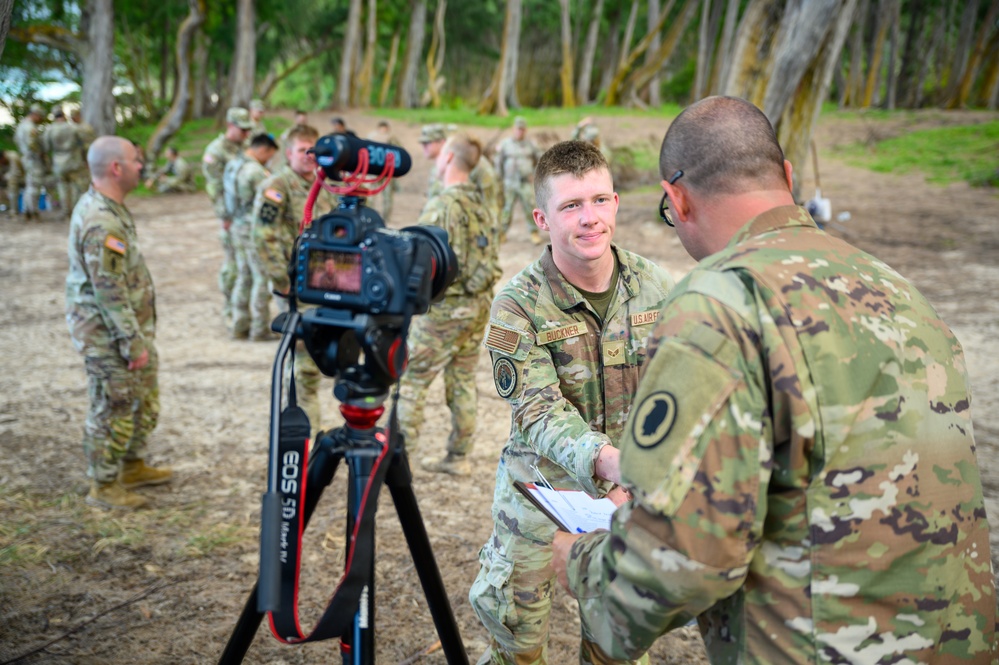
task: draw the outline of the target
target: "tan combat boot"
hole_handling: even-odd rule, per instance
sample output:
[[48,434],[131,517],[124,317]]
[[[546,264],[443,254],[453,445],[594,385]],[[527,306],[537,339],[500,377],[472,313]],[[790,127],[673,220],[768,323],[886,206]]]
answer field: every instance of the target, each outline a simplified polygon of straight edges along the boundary
[[541,233],[536,229],[532,229],[531,232],[530,238],[533,245],[538,245],[542,243]]
[[138,487],[164,484],[172,480],[172,470],[168,467],[151,467],[146,465],[143,460],[129,460],[123,462],[120,478],[120,482],[123,488],[130,490]]
[[448,452],[446,456],[438,460],[429,457],[425,458],[421,461],[422,468],[428,471],[440,473],[445,473],[457,476],[466,476],[471,474],[471,465],[466,455],[452,453]]
[[93,482],[88,495],[84,501],[88,504],[104,508],[113,508],[117,507],[135,509],[145,506],[149,502],[146,498],[123,487],[118,480],[106,483]]

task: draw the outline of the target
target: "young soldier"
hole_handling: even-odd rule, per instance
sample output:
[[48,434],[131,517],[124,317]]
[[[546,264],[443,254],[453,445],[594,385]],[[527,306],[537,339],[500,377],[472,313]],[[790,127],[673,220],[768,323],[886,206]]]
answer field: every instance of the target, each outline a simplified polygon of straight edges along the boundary
[[514,207],[518,200],[523,208],[532,243],[541,244],[541,235],[533,223],[531,209],[535,196],[533,189],[534,173],[541,151],[533,141],[527,138],[527,125],[524,118],[518,116],[514,121],[514,135],[505,139],[500,143],[495,157],[497,175],[503,181],[504,202],[501,214],[501,231],[504,239],[509,231]]
[[[605,159],[594,146],[581,142],[557,143],[540,158],[535,176],[537,206],[532,215],[537,226],[550,234],[551,242],[540,259],[513,278],[494,299],[485,344],[491,353],[496,390],[512,407],[512,428],[497,470],[493,508],[494,532],[479,554],[481,568],[469,594],[472,606],[492,636],[491,648],[479,663],[547,663],[549,620],[555,575],[550,558],[555,525],[514,488],[514,483],[539,481],[536,469],[557,488],[582,490],[594,496],[609,494],[617,503],[624,502],[622,491],[610,489],[619,482],[617,442],[623,431],[656,318],[674,282],[668,273],[649,261],[613,245],[618,200]],[[582,663],[610,662],[584,631],[581,648]]]
[[675,289],[651,340],[648,361],[622,441],[621,473],[635,500],[616,512],[610,530],[556,538],[556,563],[562,580],[579,599],[581,620],[604,649],[620,658],[644,652],[659,635],[697,616],[711,663],[995,663],[996,602],[987,523],[970,410],[970,386],[960,343],[911,283],[876,258],[820,231],[791,195],[792,172],[767,116],[747,101],[730,97],[709,97],[689,107],[672,122],[660,150],[660,174],[673,216],[662,215],[698,265]]
[[445,292],[443,301],[432,306],[429,313],[414,320],[409,340],[409,364],[400,382],[399,421],[409,451],[416,451],[427,390],[438,373],[444,370],[447,402],[452,414],[452,430],[443,459],[430,457],[422,460],[422,466],[428,470],[466,476],[471,471],[467,455],[472,451],[477,408],[475,373],[494,286],[501,274],[498,258],[499,235],[496,219],[486,208],[469,175],[481,157],[481,144],[460,131],[446,141],[435,161],[435,169],[444,189],[429,200],[417,223],[437,226],[446,230],[458,261],[458,276]]

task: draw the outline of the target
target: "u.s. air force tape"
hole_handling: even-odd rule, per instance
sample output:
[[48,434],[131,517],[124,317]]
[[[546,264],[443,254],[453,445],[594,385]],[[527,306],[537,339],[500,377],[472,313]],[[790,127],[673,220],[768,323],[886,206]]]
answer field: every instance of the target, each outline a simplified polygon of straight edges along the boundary
[[677,412],[677,406],[676,399],[672,393],[665,391],[657,391],[647,396],[635,410],[632,426],[632,438],[639,447],[647,449],[659,445],[669,434],[676,420]]
[[517,371],[511,360],[505,357],[498,357],[493,364],[493,375],[495,386],[500,397],[505,398],[509,397],[517,387],[518,379]]

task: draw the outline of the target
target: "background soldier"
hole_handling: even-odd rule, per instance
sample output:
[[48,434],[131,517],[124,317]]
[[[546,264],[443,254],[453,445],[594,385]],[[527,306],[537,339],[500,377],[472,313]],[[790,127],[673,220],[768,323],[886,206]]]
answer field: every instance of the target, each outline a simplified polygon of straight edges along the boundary
[[264,123],[263,119],[266,113],[266,108],[264,102],[259,99],[253,99],[249,105],[249,112],[252,125],[250,132],[250,139],[260,134],[270,135]]
[[285,156],[285,150],[288,144],[288,137],[295,127],[301,125],[308,125],[308,115],[304,110],[298,109],[294,111],[292,124],[283,131],[277,140],[278,146],[278,151],[272,159],[268,166],[271,172],[275,173],[287,163]]
[[233,220],[226,211],[222,183],[222,178],[226,163],[241,154],[244,142],[252,124],[247,110],[240,107],[232,107],[227,110],[226,116],[227,126],[225,132],[214,139],[205,149],[202,160],[202,169],[206,182],[206,190],[213,203],[215,213],[220,222],[220,239],[223,249],[224,256],[218,279],[219,287],[224,299],[223,312],[223,322],[228,327],[231,320],[231,295],[236,277],[235,251],[232,242],[230,228]]
[[21,188],[23,184],[23,169],[19,153],[15,150],[5,150],[4,155],[7,163],[6,168],[6,192],[8,203],[7,214],[12,217],[21,213],[18,207],[18,200]]
[[597,147],[601,152],[609,164],[611,160],[611,152],[604,144],[602,140],[599,128],[595,123],[591,117],[586,117],[578,122],[571,135],[571,140],[579,140],[590,143]]
[[504,201],[500,220],[502,237],[505,238],[509,231],[515,204],[519,201],[524,212],[532,243],[541,244],[541,234],[532,220],[535,195],[533,189],[534,171],[542,152],[533,141],[526,138],[527,125],[524,118],[518,116],[514,121],[514,135],[505,139],[500,143],[495,157],[497,174],[503,183]]
[[[261,270],[275,291],[286,294],[291,290],[288,269],[308,193],[316,176],[314,156],[308,152],[319,138],[318,130],[308,125],[296,125],[289,134],[285,151],[286,165],[259,184],[255,197],[252,216],[252,236]],[[300,406],[307,412],[314,435],[321,428],[318,392],[321,374],[300,340],[296,348],[294,368]],[[252,315],[269,321],[269,295],[262,289],[251,294]],[[313,214],[313,220],[333,210],[337,204],[336,196],[322,188],[316,201]],[[282,300],[280,306],[285,310],[288,304]]]
[[41,124],[45,115],[44,107],[37,103],[32,103],[28,113],[17,126],[14,135],[14,140],[21,157],[21,162],[24,173],[25,181],[23,196],[23,208],[26,220],[37,219],[39,214],[39,197],[47,171],[46,156],[42,142],[43,129]]
[[57,107],[53,112],[53,122],[44,129],[43,146],[51,161],[52,169],[58,188],[58,195],[64,216],[68,219],[75,205],[84,192],[80,187],[79,172],[84,165],[82,140],[76,128],[67,122],[62,107]]
[[[393,205],[394,194],[398,189],[399,185],[394,178],[390,184],[380,193],[368,199],[367,204],[379,212],[387,226],[390,222]],[[367,136],[368,140],[390,145],[399,146],[399,141],[391,132],[390,124],[383,120],[378,122],[376,129]]]
[[419,219],[418,224],[439,226],[448,232],[450,244],[458,259],[458,278],[445,292],[443,300],[413,322],[409,338],[409,364],[400,381],[398,409],[399,425],[406,438],[407,450],[416,451],[427,391],[434,378],[443,370],[445,377],[446,400],[452,415],[452,430],[443,459],[425,458],[421,465],[428,470],[463,475],[470,473],[470,464],[467,458],[473,447],[477,405],[475,372],[492,296],[492,288],[501,275],[498,258],[499,234],[496,219],[485,206],[469,175],[481,156],[481,144],[460,131],[447,141],[436,158],[435,169],[443,186],[442,191],[428,202]]
[[149,190],[155,187],[159,193],[187,193],[194,192],[196,188],[193,169],[180,155],[176,147],[169,145],[166,149],[166,164],[144,183]]
[[140,508],[147,499],[130,491],[136,487],[166,483],[173,477],[170,469],[147,466],[144,461],[147,439],[157,423],[159,413],[158,360],[155,344],[155,298],[152,280],[137,242],[136,226],[124,203],[125,196],[137,186],[142,165],[132,142],[108,135],[93,142],[87,157],[94,184],[73,210],[69,235],[69,271],[66,281],[66,307],[69,330],[75,347],[83,355],[91,399],[83,440],[92,484],[86,502],[106,507]]
[[[470,181],[475,185],[487,209],[491,211],[498,222],[502,205],[502,190],[494,168],[487,159],[479,159],[469,176]],[[457,126],[453,125],[446,127],[440,124],[424,125],[421,129],[420,143],[425,156],[430,159],[436,160],[447,138],[447,134],[457,132]],[[428,179],[428,200],[442,192],[443,186],[436,168],[432,166]]]
[[[606,161],[595,147],[581,142],[562,142],[547,151],[538,164],[535,222],[550,234],[551,242],[540,258],[505,285],[493,302],[485,345],[491,354],[496,392],[512,406],[512,428],[497,470],[493,508],[493,534],[480,551],[480,570],[469,594],[472,607],[493,638],[490,648],[479,663],[548,663],[549,619],[556,575],[551,562],[555,525],[514,488],[514,481],[535,482],[538,469],[556,487],[584,491],[593,496],[605,495],[619,479],[615,443],[622,434],[656,318],[674,282],[668,273],[645,259],[612,245],[618,201]],[[579,661],[592,664],[615,662],[602,652],[584,628]],[[620,488],[608,493],[618,505],[626,498]]]
[[233,339],[250,339],[254,341],[263,341],[275,338],[269,329],[270,319],[269,307],[260,307],[260,301],[269,306],[269,300],[258,297],[257,308],[251,311],[250,305],[253,295],[267,290],[267,279],[260,268],[260,262],[255,257],[256,249],[252,239],[252,223],[250,218],[258,185],[271,174],[264,166],[277,150],[277,143],[268,134],[256,134],[244,154],[227,164],[223,180],[227,200],[232,202],[233,223],[231,230],[236,254],[237,278],[232,294],[232,322],[230,330]]
[[83,121],[81,111],[79,106],[71,111],[70,115],[71,123],[75,128],[80,139],[81,147],[81,158],[82,166],[77,172],[78,187],[81,192],[85,192],[89,189],[91,182],[90,172],[86,163],[87,154],[90,146],[96,138],[96,133],[93,127],[88,123]]

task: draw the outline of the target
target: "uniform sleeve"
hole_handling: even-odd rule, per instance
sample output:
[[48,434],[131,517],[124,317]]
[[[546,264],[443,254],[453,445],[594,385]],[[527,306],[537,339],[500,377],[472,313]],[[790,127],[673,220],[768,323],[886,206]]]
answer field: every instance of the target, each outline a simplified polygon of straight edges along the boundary
[[253,241],[265,273],[277,290],[286,291],[290,286],[290,279],[288,275],[288,258],[285,253],[285,232],[281,222],[284,207],[287,203],[287,198],[270,180],[264,180],[256,190],[251,217]]
[[206,182],[206,191],[212,201],[215,214],[218,219],[226,219],[226,215],[223,188],[222,184],[225,165],[225,159],[206,150],[202,163],[202,169]]
[[178,158],[175,162],[175,172],[174,174],[178,181],[183,182],[187,181],[190,177],[190,167],[185,160]]
[[605,434],[593,430],[575,407],[561,392],[558,372],[551,354],[545,346],[536,344],[536,333],[521,313],[513,314],[520,307],[500,295],[494,305],[485,343],[491,354],[494,379],[498,393],[511,405],[514,426],[522,430],[528,443],[536,453],[563,467],[589,495],[602,495],[606,490],[597,486],[598,481],[594,476],[594,464],[600,448],[612,442]]
[[103,321],[113,338],[119,340],[119,347],[124,358],[130,361],[140,357],[148,348],[148,343],[141,333],[141,327],[131,303],[127,272],[129,261],[128,253],[138,249],[125,243],[127,235],[114,224],[91,226],[82,238],[82,253],[86,271],[93,285],[95,302],[100,309]]
[[656,335],[662,340],[646,368],[621,446],[622,479],[636,498],[616,512],[610,532],[595,532],[582,537],[573,547],[568,560],[569,587],[579,600],[581,618],[603,649],[616,658],[633,658],[645,652],[663,632],[682,625],[739,589],[744,582],[751,559],[761,539],[767,503],[766,492],[772,466],[772,439],[761,360],[747,332],[753,328],[720,305],[696,294],[688,294],[671,303]]
[[438,195],[427,202],[417,221],[418,225],[431,225],[444,229],[448,234],[448,242],[455,254],[459,268],[458,279],[462,279],[468,263],[466,235],[467,229],[467,220],[460,205],[449,197]]

